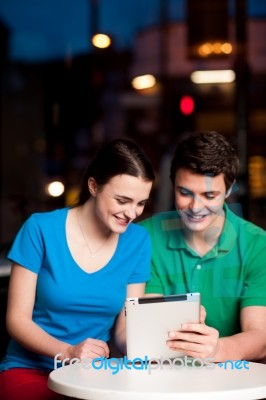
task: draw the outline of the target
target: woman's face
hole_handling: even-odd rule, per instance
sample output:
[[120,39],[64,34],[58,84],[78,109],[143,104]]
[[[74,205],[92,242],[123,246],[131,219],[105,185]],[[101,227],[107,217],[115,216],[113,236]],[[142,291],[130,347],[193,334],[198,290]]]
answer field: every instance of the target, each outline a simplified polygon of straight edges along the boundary
[[91,194],[95,200],[95,210],[96,216],[106,228],[115,233],[121,233],[125,231],[130,222],[131,222],[137,217],[141,215],[148,200],[152,186],[152,182],[143,180],[142,178],[124,174],[113,177],[107,184],[99,187],[93,178],[89,178],[89,189]]

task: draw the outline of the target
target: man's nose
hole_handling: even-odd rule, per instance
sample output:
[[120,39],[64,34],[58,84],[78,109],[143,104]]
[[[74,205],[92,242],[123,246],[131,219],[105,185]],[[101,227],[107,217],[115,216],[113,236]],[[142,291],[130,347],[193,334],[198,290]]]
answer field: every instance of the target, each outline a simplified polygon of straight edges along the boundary
[[204,206],[202,199],[199,196],[195,195],[191,197],[190,206],[191,209],[195,212],[197,212],[203,208]]

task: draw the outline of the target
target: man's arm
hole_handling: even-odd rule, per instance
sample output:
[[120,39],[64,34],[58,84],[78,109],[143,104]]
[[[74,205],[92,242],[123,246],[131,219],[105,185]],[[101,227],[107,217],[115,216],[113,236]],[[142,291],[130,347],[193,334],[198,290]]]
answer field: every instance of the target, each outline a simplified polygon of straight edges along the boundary
[[220,338],[217,330],[204,324],[188,324],[182,327],[184,331],[170,332],[168,346],[179,351],[184,351],[186,355],[203,359],[209,357],[213,357],[215,362],[222,362],[228,360],[236,360],[241,359],[259,361],[265,360],[266,356],[266,307],[262,306],[251,306],[243,308],[240,312],[240,319],[242,332],[228,337]]
[[242,332],[232,336],[219,339],[219,347],[215,357],[215,361],[223,361],[227,359],[244,359],[248,360],[261,361],[266,358],[266,306],[251,306],[243,308],[240,312],[240,319]]

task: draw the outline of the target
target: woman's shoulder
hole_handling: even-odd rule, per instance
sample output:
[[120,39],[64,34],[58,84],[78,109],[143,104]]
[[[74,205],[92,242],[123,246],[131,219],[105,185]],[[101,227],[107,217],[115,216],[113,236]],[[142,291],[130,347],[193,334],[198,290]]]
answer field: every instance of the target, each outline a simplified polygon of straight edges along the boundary
[[65,208],[57,209],[49,211],[47,211],[35,212],[30,215],[25,222],[25,225],[30,225],[28,226],[37,225],[43,225],[57,223],[61,220],[66,218],[67,212],[68,212],[68,208],[66,206]]
[[39,220],[43,220],[59,218],[65,216],[67,213],[69,208],[67,207],[65,207],[63,208],[46,211],[43,211],[35,212],[30,215],[28,219]]

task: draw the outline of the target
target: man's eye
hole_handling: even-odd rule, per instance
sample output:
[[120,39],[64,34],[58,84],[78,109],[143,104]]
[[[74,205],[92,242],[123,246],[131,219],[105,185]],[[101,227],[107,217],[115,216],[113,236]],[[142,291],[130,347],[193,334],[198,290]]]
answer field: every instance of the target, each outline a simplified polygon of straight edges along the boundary
[[206,194],[205,197],[209,200],[215,199],[216,196],[212,194]]
[[179,191],[181,195],[186,196],[192,196],[192,193],[189,191],[184,189],[180,189]]

